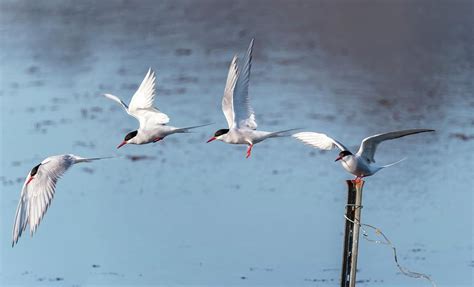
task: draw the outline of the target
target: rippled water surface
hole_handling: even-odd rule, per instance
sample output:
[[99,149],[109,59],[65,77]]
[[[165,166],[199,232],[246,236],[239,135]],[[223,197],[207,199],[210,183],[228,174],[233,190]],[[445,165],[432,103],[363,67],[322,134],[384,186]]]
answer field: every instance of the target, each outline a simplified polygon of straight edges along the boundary
[[[355,150],[361,139],[371,134],[398,129],[425,127],[437,129],[435,134],[424,134],[385,143],[378,149],[377,162],[388,163],[407,156],[409,159],[366,180],[362,220],[381,227],[399,249],[399,260],[405,267],[432,275],[440,286],[471,286],[473,267],[473,169],[474,127],[472,2],[462,1],[208,1],[0,1],[0,6],[0,102],[1,106],[0,175],[1,196],[0,237],[0,286],[95,286],[135,285],[270,286],[338,286],[341,258],[345,185],[344,180],[351,178],[334,160],[337,152],[319,152],[288,138],[269,140],[255,146],[251,159],[245,160],[245,147],[205,142],[214,131],[226,125],[219,106],[230,59],[236,53],[243,53],[252,37],[256,37],[250,92],[261,130],[300,128],[328,133]],[[11,249],[11,227],[21,187],[28,170],[49,155],[71,153],[87,156],[121,155],[121,158],[75,166],[60,180],[53,203],[33,239],[26,235]],[[135,129],[137,123],[112,102],[99,95],[107,91],[128,101],[150,66],[157,71],[157,106],[170,116],[172,125],[185,126],[211,122],[217,123],[191,134],[171,136],[160,143],[114,149],[128,131]],[[358,278],[361,286],[429,286],[428,282],[403,277],[396,268],[389,248],[361,241]]]

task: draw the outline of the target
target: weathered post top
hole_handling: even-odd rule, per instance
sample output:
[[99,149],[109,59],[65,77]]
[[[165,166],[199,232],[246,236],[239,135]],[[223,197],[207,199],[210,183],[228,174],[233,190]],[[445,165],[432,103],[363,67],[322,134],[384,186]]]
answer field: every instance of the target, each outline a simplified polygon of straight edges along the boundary
[[344,244],[341,277],[341,287],[355,287],[357,265],[358,247],[360,223],[360,216],[362,205],[362,192],[364,181],[362,180],[346,180],[348,188],[348,196],[345,213],[345,221]]

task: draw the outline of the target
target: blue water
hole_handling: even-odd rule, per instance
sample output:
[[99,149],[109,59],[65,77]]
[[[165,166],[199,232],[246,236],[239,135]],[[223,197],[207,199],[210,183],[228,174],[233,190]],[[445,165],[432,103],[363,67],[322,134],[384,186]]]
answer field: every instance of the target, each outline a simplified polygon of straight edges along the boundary
[[[214,131],[227,125],[219,108],[230,58],[236,53],[243,54],[251,38],[256,37],[250,91],[260,129],[272,131],[297,127],[330,134],[355,150],[363,137],[380,132],[420,127],[437,129],[436,134],[424,134],[385,143],[377,150],[376,162],[388,163],[408,156],[407,160],[366,180],[362,221],[381,227],[398,248],[400,263],[413,270],[430,274],[439,286],[473,286],[473,178],[474,116],[472,44],[473,11],[471,2],[413,2],[266,1],[1,1],[0,6],[0,52],[1,154],[0,286],[143,286],[147,285],[250,286],[338,286],[342,251],[343,212],[346,195],[344,180],[352,178],[335,162],[336,152],[318,152],[290,138],[269,140],[255,146],[251,159],[245,160],[245,148],[221,143],[204,144]],[[33,239],[26,235],[11,249],[11,229],[23,180],[31,168],[47,156],[69,152],[83,156],[121,156],[115,159],[74,166],[58,184],[55,199]],[[217,123],[191,134],[171,136],[160,143],[115,149],[126,133],[138,125],[117,105],[99,95],[107,91],[128,101],[150,66],[157,71],[157,106],[171,117],[171,125],[186,126],[210,122]],[[359,286],[429,286],[428,282],[404,277],[397,271],[389,248],[360,241]],[[147,156],[132,162],[130,156]]]

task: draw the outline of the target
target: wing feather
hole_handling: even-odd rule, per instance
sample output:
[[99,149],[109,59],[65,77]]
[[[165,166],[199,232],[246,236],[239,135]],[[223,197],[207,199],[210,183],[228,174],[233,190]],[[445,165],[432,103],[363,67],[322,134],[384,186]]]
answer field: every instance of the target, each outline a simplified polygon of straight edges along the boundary
[[68,162],[64,163],[61,156],[55,156],[48,159],[43,162],[38,169],[37,173],[32,181],[27,185],[26,183],[30,176],[28,175],[21,192],[19,203],[17,207],[13,229],[13,233],[12,246],[17,243],[19,238],[26,229],[29,224],[31,236],[34,234],[42,219],[51,203],[54,196],[56,183],[58,180],[72,164],[72,162]]
[[249,84],[251,71],[253,46],[254,46],[254,39],[252,39],[246,54],[243,60],[242,66],[239,66],[238,71],[238,75],[237,80],[234,91],[233,104],[235,117],[234,118],[234,123],[240,128],[247,128],[255,130],[257,128],[257,124],[255,120],[255,114],[253,109],[250,104],[249,88]]
[[150,67],[142,82],[137,90],[134,94],[130,102],[129,107],[130,110],[143,109],[152,108],[154,103],[155,95],[155,84],[156,78],[154,73]]
[[429,129],[411,129],[407,130],[403,130],[385,133],[375,135],[368,137],[363,140],[359,149],[357,155],[364,158],[369,162],[375,162],[374,157],[378,144],[384,141],[399,138],[410,135],[427,132],[432,132],[435,130]]
[[301,132],[293,135],[292,136],[306,144],[322,150],[331,150],[335,147],[339,148],[342,151],[347,150],[347,148],[339,142],[336,140],[330,137],[325,134],[312,132]]
[[150,67],[148,72],[137,90],[133,96],[129,104],[128,113],[134,117],[139,121],[141,129],[149,129],[154,127],[152,126],[168,124],[169,120],[169,117],[154,106],[155,92],[155,87],[156,77],[154,72]]
[[230,129],[234,126],[234,122],[235,114],[234,116],[233,96],[236,83],[238,74],[237,61],[237,56],[234,56],[230,65],[226,83],[224,91],[224,95],[222,101],[222,109]]
[[109,99],[110,99],[120,104],[124,109],[128,114],[128,107],[121,99],[114,95],[110,94],[104,94],[102,95]]

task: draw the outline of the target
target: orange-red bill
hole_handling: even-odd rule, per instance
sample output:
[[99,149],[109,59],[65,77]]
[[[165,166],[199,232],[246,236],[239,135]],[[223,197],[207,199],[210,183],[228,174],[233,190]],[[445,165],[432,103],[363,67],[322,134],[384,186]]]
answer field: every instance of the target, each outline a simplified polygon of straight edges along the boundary
[[30,177],[26,183],[27,186],[34,178],[35,177]]
[[335,163],[336,162],[342,159],[342,157],[340,155],[337,159],[336,157]]
[[124,141],[118,145],[117,148],[118,149],[124,145],[128,143],[125,141]]
[[213,141],[216,140],[216,137],[214,137],[210,138],[207,142],[208,143]]

